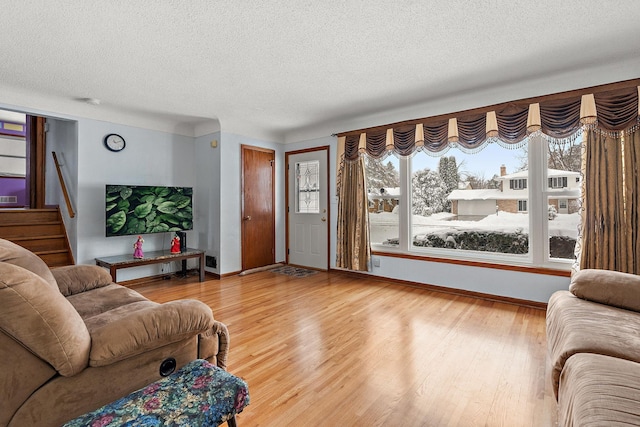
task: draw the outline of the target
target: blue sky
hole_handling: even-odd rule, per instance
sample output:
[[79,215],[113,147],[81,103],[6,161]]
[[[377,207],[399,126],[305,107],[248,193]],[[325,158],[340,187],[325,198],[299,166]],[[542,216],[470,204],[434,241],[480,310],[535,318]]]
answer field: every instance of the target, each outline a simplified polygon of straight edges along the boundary
[[[488,145],[478,153],[470,154],[466,154],[456,148],[450,149],[444,156],[454,156],[459,166],[463,161],[464,163],[461,171],[470,172],[488,179],[492,178],[494,174],[500,175],[500,166],[504,164],[507,169],[507,173],[513,173],[517,171],[522,163],[521,158],[526,152],[522,149],[507,149],[497,144],[493,143]],[[437,170],[440,158],[431,156],[423,152],[418,152],[412,157],[413,171],[427,168]],[[391,155],[382,162],[385,164],[390,161],[398,167],[399,162],[395,156]]]

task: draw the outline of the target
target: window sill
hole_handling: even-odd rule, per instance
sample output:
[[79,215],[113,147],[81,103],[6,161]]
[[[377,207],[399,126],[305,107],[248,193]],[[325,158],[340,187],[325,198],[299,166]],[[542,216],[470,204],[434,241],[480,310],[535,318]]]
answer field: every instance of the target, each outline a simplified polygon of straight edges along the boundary
[[446,256],[439,254],[429,255],[417,252],[412,252],[408,253],[396,248],[379,246],[372,248],[372,255],[382,256],[415,260],[420,261],[434,262],[476,267],[523,272],[563,277],[570,277],[572,264],[569,262],[559,262],[552,266],[529,266],[500,259],[490,260],[491,261],[459,257],[455,258]]

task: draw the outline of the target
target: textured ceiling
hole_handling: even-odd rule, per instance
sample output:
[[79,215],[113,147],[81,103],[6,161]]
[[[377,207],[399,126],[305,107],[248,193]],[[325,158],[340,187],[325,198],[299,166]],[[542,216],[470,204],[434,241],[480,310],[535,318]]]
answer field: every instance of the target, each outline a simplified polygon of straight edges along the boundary
[[[117,115],[155,119],[171,126],[218,123],[222,130],[284,142],[303,136],[307,130],[323,133],[351,130],[344,126],[385,124],[394,119],[412,119],[410,111],[431,113],[450,106],[477,107],[468,95],[486,94],[482,100],[507,101],[516,93],[522,97],[542,95],[559,86],[566,90],[640,76],[640,0],[545,0],[531,1],[487,0],[383,1],[379,0],[267,1],[138,0],[86,1],[2,1],[0,81],[0,103],[108,120]],[[94,106],[79,102],[80,98],[99,98],[102,104]],[[522,88],[510,93],[504,88]]]

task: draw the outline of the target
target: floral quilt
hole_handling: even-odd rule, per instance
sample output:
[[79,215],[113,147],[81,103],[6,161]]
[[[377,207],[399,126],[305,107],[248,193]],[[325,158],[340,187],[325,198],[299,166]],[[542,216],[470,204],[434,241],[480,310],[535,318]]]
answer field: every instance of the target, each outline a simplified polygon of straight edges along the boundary
[[142,427],[159,426],[218,426],[236,414],[241,412],[250,401],[247,384],[241,379],[204,360],[194,360],[174,373],[148,386],[92,412],[70,421],[63,427],[93,427],[138,426]]

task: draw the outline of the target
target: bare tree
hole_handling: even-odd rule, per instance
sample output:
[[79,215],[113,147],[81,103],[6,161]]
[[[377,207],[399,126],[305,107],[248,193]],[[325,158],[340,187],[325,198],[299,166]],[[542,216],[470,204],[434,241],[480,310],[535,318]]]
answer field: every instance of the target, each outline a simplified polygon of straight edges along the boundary
[[[548,168],[554,169],[579,172],[581,167],[581,162],[582,150],[579,138],[575,142],[570,142],[554,140],[547,143],[548,149]],[[520,166],[518,167],[518,171],[523,171],[528,169],[528,148],[526,145],[517,156],[520,162]]]
[[549,152],[548,163],[549,168],[570,171],[579,172],[581,168],[581,158],[582,152],[580,143],[560,142],[555,141],[547,143]]
[[467,172],[467,180],[469,184],[472,189],[483,189],[488,188],[488,180],[484,176],[483,172]]

